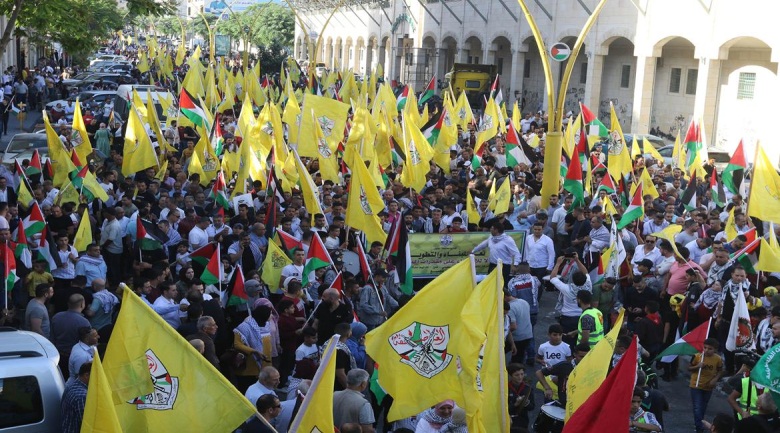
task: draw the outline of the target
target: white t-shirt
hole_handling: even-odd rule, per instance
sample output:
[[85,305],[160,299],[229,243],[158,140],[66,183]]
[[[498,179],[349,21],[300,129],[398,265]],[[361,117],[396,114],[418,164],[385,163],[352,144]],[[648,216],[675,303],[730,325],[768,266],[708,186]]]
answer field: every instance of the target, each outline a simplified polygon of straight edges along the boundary
[[289,277],[293,277],[302,282],[302,275],[304,267],[303,265],[299,266],[294,264],[290,264],[285,266],[282,270],[281,275],[285,279]]
[[561,362],[565,362],[567,358],[572,356],[570,347],[566,342],[562,342],[557,345],[552,345],[549,341],[540,345],[537,353],[543,360],[544,366],[548,368],[553,366]]

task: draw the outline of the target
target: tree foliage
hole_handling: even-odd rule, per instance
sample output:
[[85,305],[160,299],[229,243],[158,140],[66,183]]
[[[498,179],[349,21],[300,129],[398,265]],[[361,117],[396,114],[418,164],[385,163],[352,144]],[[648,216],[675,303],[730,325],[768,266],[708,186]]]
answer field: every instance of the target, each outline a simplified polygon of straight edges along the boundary
[[[270,4],[263,3],[252,5],[244,11],[231,14],[227,20],[217,20],[214,16],[208,17],[210,25],[216,24],[217,33],[227,35],[236,43],[246,38],[248,28],[252,46],[271,46],[275,44],[285,47],[289,47],[293,44],[295,22],[293,12],[288,8],[274,3]],[[207,38],[208,34],[202,19],[193,20],[195,33]]]

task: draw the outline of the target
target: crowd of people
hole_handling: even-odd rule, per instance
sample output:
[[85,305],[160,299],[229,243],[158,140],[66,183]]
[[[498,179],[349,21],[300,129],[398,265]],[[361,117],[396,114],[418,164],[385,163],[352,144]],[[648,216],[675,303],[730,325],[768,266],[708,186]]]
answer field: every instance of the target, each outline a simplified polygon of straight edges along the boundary
[[[390,423],[386,418],[391,398],[382,399],[369,390],[374,364],[365,351],[364,336],[401,308],[413,296],[402,292],[394,259],[385,257],[382,242],[371,243],[345,225],[351,173],[341,169],[338,182],[321,179],[317,159],[301,158],[315,183],[322,213],[311,213],[299,186],[280,191],[281,200],[267,195],[266,179],[255,179],[249,191],[253,200],[225,208],[217,204],[209,183],[188,171],[201,131],[169,120],[162,137],[152,137],[156,143],[167,142],[175,151],[163,152],[164,145],[157,146],[165,172],[152,168],[125,177],[121,170],[126,125],[108,124],[112,110],[96,106],[89,123],[98,125],[90,135],[95,152],[87,163],[109,200],[74,203],[61,201],[60,188],[47,173],[28,177],[34,202],[24,204],[18,197],[20,174],[8,168],[0,179],[0,242],[17,242],[33,209],[40,209],[56,246],[57,267],[35,254],[40,242],[33,236],[28,239],[34,258],[28,268],[17,258],[18,281],[8,292],[1,322],[44,335],[57,347],[66,388],[63,398],[63,431],[78,431],[91,357],[106,350],[124,290],[133,290],[172,327],[185,338],[245,395],[277,430],[286,432],[312,382],[326,340],[338,333],[333,421],[341,432],[368,432],[380,427],[393,432],[466,432],[465,412],[449,397],[415,417]],[[707,187],[714,168],[708,160],[694,207],[685,207],[681,197],[691,179],[686,170],[637,155],[626,188],[646,173],[658,194],[644,196],[643,216],[616,231],[613,227],[627,208],[619,192],[596,188],[609,173],[594,166],[591,193],[582,201],[563,188],[543,204],[541,196],[547,115],[529,112],[516,126],[528,163],[511,163],[503,134],[477,144],[478,124],[469,124],[451,145],[449,167],[431,164],[424,189],[416,190],[402,183],[403,164],[384,167],[389,182],[380,190],[385,207],[378,215],[386,233],[401,225],[409,235],[483,232],[486,239],[473,253],[486,249],[492,269],[501,260],[505,265],[505,330],[512,432],[561,430],[553,408],[565,407],[567,378],[580,360],[612,329],[622,308],[626,314],[615,345],[614,366],[637,335],[641,353],[629,424],[631,431],[773,432],[780,428],[780,419],[770,393],[748,378],[758,356],[780,342],[780,274],[755,273],[734,255],[755,238],[776,236],[765,223],[746,216],[747,197],[731,191],[725,204],[716,203]],[[680,381],[690,371],[691,415],[690,428],[664,426],[663,416],[668,407],[657,380]],[[690,361],[661,363],[655,359],[680,333],[705,323],[712,323],[703,351]],[[736,352],[725,349],[739,291],[747,301],[757,344],[755,352]],[[291,262],[274,282],[261,272],[276,230],[290,236],[298,246],[284,249]],[[204,267],[194,253],[210,246],[221,250],[223,277],[216,283],[203,282]],[[237,133],[240,102],[218,116],[227,152],[242,145]],[[558,299],[547,341],[536,341],[534,329],[544,295]],[[334,263],[303,274],[313,237],[320,237]],[[735,416],[721,413],[709,422],[704,418],[708,402],[715,389],[726,391]],[[600,258],[618,236],[625,256],[611,275],[599,275]],[[490,192],[509,181],[512,193],[508,210],[496,213]],[[371,278],[345,269],[344,253],[364,254]],[[90,219],[93,242],[79,252],[72,243],[83,218]],[[150,250],[138,238],[139,219],[147,222],[161,242]],[[246,300],[228,303],[239,268],[243,275]],[[606,144],[591,147],[590,159],[608,165]],[[242,427],[245,432],[270,431],[264,422],[253,420]],[[67,121],[61,121],[61,141],[66,148],[72,147]],[[426,107],[430,117],[442,111],[441,99],[432,98]],[[506,231],[526,231],[525,245],[518,245]],[[672,224],[682,228],[671,240],[658,235]],[[234,173],[225,173],[229,191],[237,187]],[[535,407],[547,407],[531,426]],[[22,100],[21,86],[14,95]],[[26,169],[31,161],[18,161]]]

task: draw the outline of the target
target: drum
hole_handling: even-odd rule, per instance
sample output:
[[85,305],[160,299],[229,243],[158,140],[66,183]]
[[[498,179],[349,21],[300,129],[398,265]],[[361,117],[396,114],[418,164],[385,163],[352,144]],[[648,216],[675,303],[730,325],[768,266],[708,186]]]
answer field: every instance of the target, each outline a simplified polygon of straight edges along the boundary
[[534,424],[534,431],[537,433],[561,433],[563,429],[565,416],[565,409],[560,407],[555,403],[549,403],[542,406]]
[[348,250],[342,250],[343,254],[342,258],[343,264],[343,270],[347,271],[354,275],[360,275],[360,262],[358,254]]

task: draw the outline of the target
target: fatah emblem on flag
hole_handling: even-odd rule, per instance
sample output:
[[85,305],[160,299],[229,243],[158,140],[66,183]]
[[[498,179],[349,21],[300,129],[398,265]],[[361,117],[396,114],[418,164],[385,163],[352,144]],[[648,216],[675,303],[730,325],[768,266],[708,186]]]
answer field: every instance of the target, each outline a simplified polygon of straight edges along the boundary
[[458,111],[457,116],[461,119],[465,119],[466,117],[466,109],[464,108],[462,108]]
[[[452,125],[452,120],[449,111],[446,111],[444,114],[444,125],[448,127],[451,127]],[[465,113],[464,111],[464,115],[465,117]]]
[[609,155],[620,155],[623,149],[624,145],[622,138],[620,133],[616,130],[610,132],[609,145]]
[[449,365],[453,358],[447,351],[450,338],[448,326],[430,326],[415,321],[407,327],[395,333],[388,339],[391,346],[401,357],[400,361],[413,369],[420,375],[429,379],[440,373]]
[[493,126],[493,116],[492,116],[485,114],[483,120],[480,130],[481,131],[485,131],[491,129]]
[[273,135],[273,126],[271,122],[270,121],[266,121],[261,128],[262,132],[263,132],[268,135]]
[[166,118],[176,118],[178,115],[179,111],[178,107],[174,106],[175,105],[171,105],[167,108],[166,113]]
[[320,155],[327,159],[328,157],[329,159],[332,154],[332,153],[325,139],[323,138],[322,138],[317,141],[318,147],[318,151]]
[[215,171],[217,167],[217,162],[215,158],[213,158],[209,152],[205,152],[204,158],[204,162],[202,165],[202,169],[205,171]]
[[324,137],[329,137],[332,133],[332,131],[335,126],[335,121],[325,116],[321,116],[316,119],[320,124]]
[[373,215],[373,212],[369,203],[366,196],[366,192],[362,185],[360,187],[360,204],[363,211],[366,215]]
[[420,154],[413,140],[410,140],[409,145],[409,157],[411,161],[411,164],[416,166],[422,162],[422,159]]
[[74,129],[71,133],[70,138],[71,142],[74,147],[79,145],[82,144],[83,140],[79,131]]
[[132,399],[128,403],[136,405],[138,410],[150,409],[155,410],[172,410],[177,397],[179,388],[179,381],[178,377],[172,377],[165,367],[153,351],[150,349],[146,351],[147,362],[149,367],[150,376],[154,389],[152,393]]

